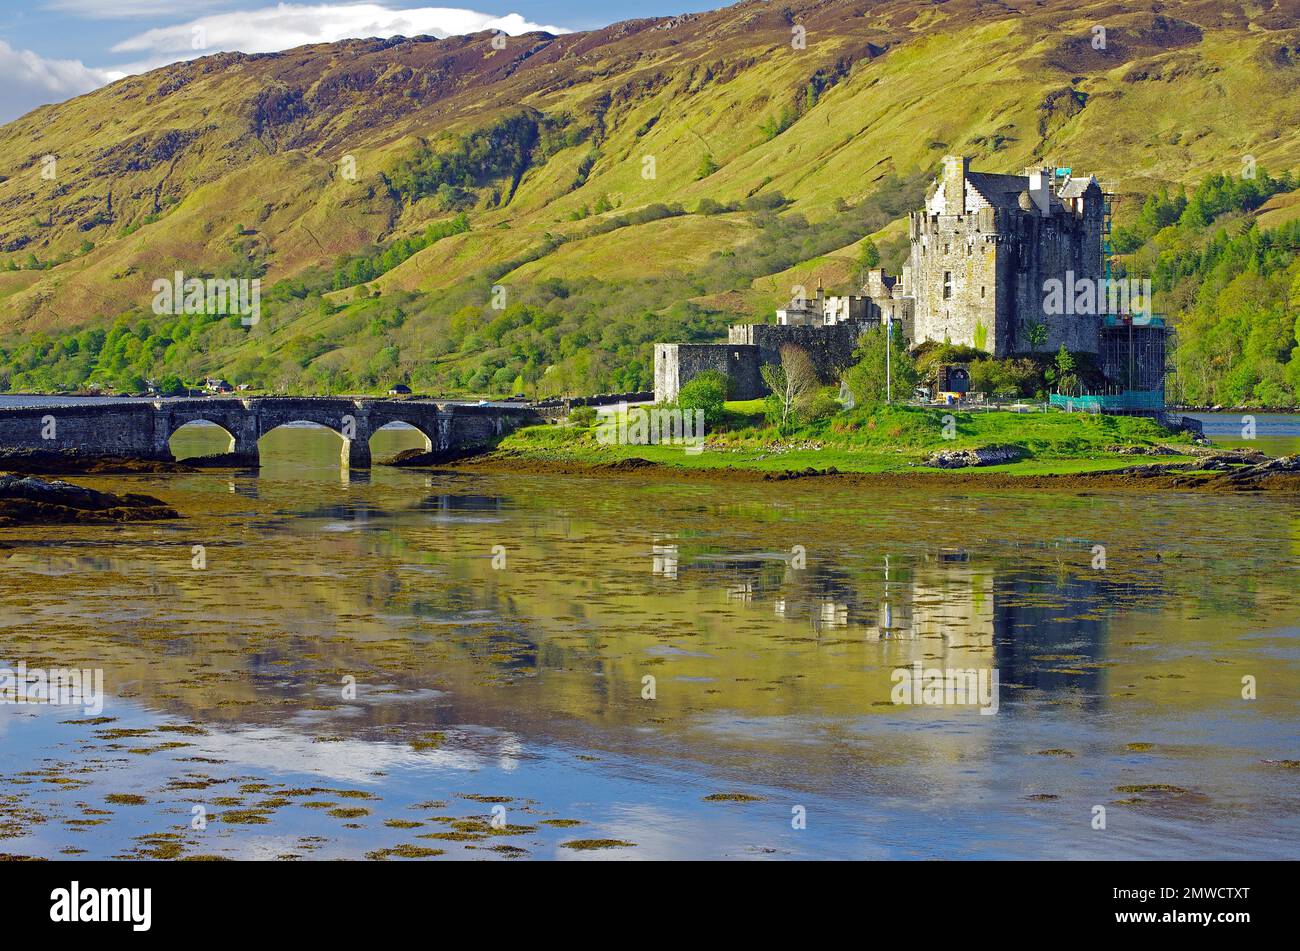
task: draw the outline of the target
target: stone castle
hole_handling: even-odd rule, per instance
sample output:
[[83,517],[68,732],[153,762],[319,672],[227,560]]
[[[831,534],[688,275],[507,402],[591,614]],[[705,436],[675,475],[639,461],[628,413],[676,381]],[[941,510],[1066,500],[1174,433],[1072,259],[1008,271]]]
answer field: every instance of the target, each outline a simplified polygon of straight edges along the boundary
[[[1069,287],[1092,281],[1100,286],[1105,275],[1103,248],[1107,200],[1096,178],[1053,167],[1031,167],[1022,176],[971,171],[967,157],[947,156],[920,209],[909,216],[910,257],[898,278],[878,269],[869,272],[858,296],[824,296],[820,288],[813,299],[796,299],[777,311],[777,324],[733,325],[726,344],[657,344],[654,350],[656,400],[670,401],[688,380],[706,370],[720,370],[732,378],[734,399],[753,399],[766,393],[758,368],[778,361],[781,347],[791,343],[807,350],[828,383],[852,363],[859,334],[886,321],[901,324],[911,347],[930,340],[970,346],[1000,358],[1032,352],[1053,353],[1063,345],[1072,352],[1094,354],[1114,383],[1134,387],[1134,326],[1097,306],[1087,313],[1050,306],[1045,290],[1053,281]],[[1151,387],[1163,384],[1164,326],[1140,327],[1142,361],[1137,375]],[[1040,324],[1038,345],[1031,344],[1030,330]]]
[[928,193],[923,210],[910,214],[911,255],[909,273],[904,275],[904,293],[914,300],[913,342],[932,340],[975,346],[1000,358],[1032,350],[1026,330],[1034,321],[1046,325],[1047,340],[1039,349],[1055,352],[1062,344],[1072,351],[1099,352],[1100,314],[1086,316],[1044,313],[1044,285],[1049,279],[1100,280],[1103,276],[1102,242],[1103,194],[1095,178],[1077,178],[1050,168],[1028,168],[1024,176],[972,172],[965,157],[946,156],[942,173]]

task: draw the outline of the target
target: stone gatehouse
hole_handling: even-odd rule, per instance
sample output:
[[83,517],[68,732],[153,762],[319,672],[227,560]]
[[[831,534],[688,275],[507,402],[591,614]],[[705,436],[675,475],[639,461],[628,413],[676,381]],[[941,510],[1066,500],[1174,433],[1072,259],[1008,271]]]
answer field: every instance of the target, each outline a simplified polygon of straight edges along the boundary
[[656,402],[673,401],[682,386],[697,375],[712,369],[726,374],[732,381],[731,398],[739,400],[755,399],[767,394],[768,390],[761,377],[761,366],[768,364],[779,364],[781,347],[795,345],[807,352],[823,382],[833,382],[852,365],[859,335],[871,323],[850,321],[824,326],[765,324],[733,325],[729,330],[729,341],[724,344],[656,344],[654,352],[654,385]]
[[675,399],[681,387],[695,377],[707,371],[720,371],[732,379],[732,398],[737,399],[753,399],[765,394],[765,389],[761,381],[758,347],[751,344],[720,344],[658,343],[654,350],[654,390],[656,402],[667,402]]

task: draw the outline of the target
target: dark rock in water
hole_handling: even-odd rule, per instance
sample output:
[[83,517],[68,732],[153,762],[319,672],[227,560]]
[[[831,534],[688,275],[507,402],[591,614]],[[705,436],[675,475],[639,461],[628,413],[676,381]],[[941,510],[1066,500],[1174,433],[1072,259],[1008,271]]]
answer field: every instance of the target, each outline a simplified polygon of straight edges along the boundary
[[1286,477],[1300,476],[1300,454],[1292,454],[1284,457],[1266,459],[1266,461],[1248,465],[1229,468],[1225,466],[1226,474],[1220,478],[1232,488],[1247,488],[1257,486],[1274,477],[1282,476]]
[[1019,461],[1027,455],[1025,450],[1016,446],[989,446],[972,449],[956,450],[945,450],[934,453],[925,459],[925,465],[946,469],[999,465]]
[[381,464],[393,466],[410,465],[419,465],[422,459],[432,454],[423,450],[415,449],[408,449],[399,452],[395,455],[387,459],[381,461]]
[[1258,464],[1253,468],[1257,473],[1293,473],[1300,472],[1300,452],[1281,457],[1269,459]]
[[378,462],[380,465],[396,467],[425,467],[441,465],[480,455],[484,451],[482,447],[463,447],[455,449],[427,451],[419,449],[409,449],[400,451],[393,456]]
[[194,472],[190,466],[172,461],[109,456],[87,455],[72,449],[59,451],[41,450],[0,450],[0,471],[5,471],[32,474],[120,474],[162,472]]
[[839,473],[838,468],[833,466],[822,471],[810,466],[802,470],[788,470],[778,473],[768,473],[763,476],[764,481],[785,481],[796,479],[835,475]]
[[649,467],[655,467],[657,463],[638,457],[632,457],[604,465],[600,468],[610,471],[633,471]]
[[1073,479],[1102,479],[1123,476],[1136,480],[1172,477],[1171,485],[1237,491],[1246,491],[1267,489],[1300,490],[1300,453],[1274,459],[1253,450],[1220,450],[1208,453],[1198,453],[1191,462],[1150,463],[1117,469],[1077,473]]
[[48,481],[28,476],[0,475],[0,528],[14,525],[121,522],[180,518],[179,514],[159,499],[149,496],[131,493],[119,496],[60,481]]
[[193,468],[260,468],[259,458],[237,453],[222,453],[196,457],[187,458],[182,465]]

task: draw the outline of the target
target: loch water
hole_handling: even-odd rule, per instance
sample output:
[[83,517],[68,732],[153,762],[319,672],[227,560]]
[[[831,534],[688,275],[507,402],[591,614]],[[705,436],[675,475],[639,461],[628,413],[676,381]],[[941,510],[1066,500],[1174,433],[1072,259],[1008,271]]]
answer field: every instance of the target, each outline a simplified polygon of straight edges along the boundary
[[[742,483],[340,468],[337,436],[319,429],[284,428],[264,439],[261,471],[78,477],[95,488],[156,494],[185,515],[177,522],[0,529],[0,668],[102,668],[105,709],[0,704],[0,853],[54,857],[435,858],[1297,858],[1300,839],[1300,498],[1276,495],[849,488],[812,481]],[[921,671],[998,671],[997,712],[969,703],[895,703],[900,674]],[[192,426],[176,436],[180,456],[219,449],[220,433]],[[375,457],[412,445],[410,431],[377,434]]]

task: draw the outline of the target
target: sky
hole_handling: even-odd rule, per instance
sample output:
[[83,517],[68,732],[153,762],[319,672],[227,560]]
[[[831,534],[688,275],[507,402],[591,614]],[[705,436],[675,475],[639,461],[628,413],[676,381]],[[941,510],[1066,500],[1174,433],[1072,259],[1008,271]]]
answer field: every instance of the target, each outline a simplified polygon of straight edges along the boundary
[[697,11],[724,5],[726,0],[467,0],[471,7],[423,7],[418,0],[338,0],[298,0],[280,3],[275,0],[0,0],[0,123],[11,121],[40,105],[62,101],[119,78],[173,62],[222,51],[269,52],[310,43],[360,37],[427,34],[441,36],[497,29],[513,35],[539,29],[557,33],[595,28],[626,19]]

